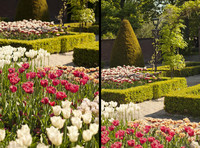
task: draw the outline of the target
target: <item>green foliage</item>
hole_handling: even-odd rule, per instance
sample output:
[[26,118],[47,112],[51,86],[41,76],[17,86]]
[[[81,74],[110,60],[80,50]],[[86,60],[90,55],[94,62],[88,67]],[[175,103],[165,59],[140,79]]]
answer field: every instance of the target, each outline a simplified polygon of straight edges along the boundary
[[96,42],[93,42],[82,44],[78,46],[77,46],[74,48],[73,59],[74,64],[78,66],[91,67],[95,67],[99,66],[99,42],[95,41]]
[[97,34],[99,34],[99,25],[93,25],[91,26],[84,26],[83,28],[77,27],[70,27],[70,31],[79,32],[81,30],[83,32],[87,32]]
[[[190,63],[186,63],[186,67],[182,69],[175,69],[174,72],[174,77],[186,77],[195,75],[200,74],[200,63],[198,62],[192,62]],[[164,65],[166,66],[161,66],[157,67],[157,70],[163,72],[160,75],[160,76],[169,77],[171,76],[170,66],[168,65]],[[150,68],[147,70],[151,70]]]
[[163,77],[164,81],[147,84],[143,86],[139,86],[137,87],[120,90],[118,89],[102,89],[101,94],[101,99],[102,97],[104,101],[115,101],[119,103],[123,103],[134,102],[134,103],[138,102],[142,102],[146,100],[155,99],[159,98],[165,95],[171,91],[174,90],[179,90],[184,88],[188,85],[185,83],[187,83],[185,78],[174,78],[172,79],[168,78],[164,78]]
[[165,96],[165,100],[164,101],[165,107],[164,107],[167,112],[171,113],[188,114],[194,116],[200,116],[200,85],[196,85],[196,86],[189,87],[184,89],[180,91],[174,91],[170,93]]
[[77,10],[73,13],[72,17],[72,21],[73,20],[85,23],[90,22],[90,23],[94,23],[95,21],[95,14],[93,10],[88,8],[81,10]]
[[144,61],[142,51],[138,41],[132,28],[128,20],[123,20],[121,24],[121,26],[116,39],[112,50],[111,57],[110,66],[113,67],[127,65],[132,65],[140,67],[144,67]]
[[162,15],[163,21],[167,23],[166,25],[165,23],[160,33],[160,35],[163,37],[159,39],[160,44],[159,49],[162,52],[163,64],[168,65],[170,65],[171,75],[172,78],[174,69],[178,68],[182,68],[186,65],[184,65],[184,60],[183,56],[179,55],[177,50],[185,48],[187,45],[183,38],[183,36],[181,32],[181,29],[184,29],[185,26],[181,23],[184,22],[179,18],[181,15],[181,9],[175,6],[171,5],[167,5]]
[[47,21],[49,20],[49,15],[48,6],[46,0],[19,0],[17,8],[16,16],[16,20],[30,19],[34,19],[38,20]]
[[142,24],[141,28],[137,29],[135,32],[135,33],[138,39],[139,38],[153,38],[152,31],[154,28],[155,30],[155,27],[152,22],[147,22],[143,24]]
[[14,47],[25,47],[28,49],[33,49],[38,50],[41,48],[46,50],[51,53],[55,53],[66,52],[73,50],[76,45],[86,42],[90,42],[95,40],[95,35],[92,33],[82,33],[80,34],[76,33],[72,33],[75,35],[69,35],[52,38],[44,39],[32,40],[26,41],[28,40],[16,40],[0,39],[0,46],[3,46],[10,45]]
[[112,32],[108,32],[105,34],[103,34],[101,38],[104,39],[115,39],[116,37]]
[[116,0],[102,0],[101,3],[101,32],[102,34],[106,34],[107,32],[111,32],[115,35],[117,35],[117,33],[120,27],[120,25],[119,25],[122,19],[124,19],[124,18],[129,20],[134,30],[140,27],[142,21],[142,17],[137,9],[137,5],[132,1],[128,1],[124,4],[123,9],[120,5],[120,2]]

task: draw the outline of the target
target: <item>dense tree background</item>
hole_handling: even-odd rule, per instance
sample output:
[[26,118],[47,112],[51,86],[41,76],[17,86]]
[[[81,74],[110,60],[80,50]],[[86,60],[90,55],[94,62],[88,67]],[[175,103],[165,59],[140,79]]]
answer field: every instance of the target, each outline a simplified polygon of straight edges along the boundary
[[[152,29],[154,29],[155,28],[152,22],[152,18],[159,18],[161,15],[164,9],[167,4],[171,4],[177,7],[181,8],[184,3],[188,1],[195,1],[193,0],[101,0],[101,33],[103,38],[115,38],[119,29],[121,20],[125,18],[129,20],[138,38],[147,38],[152,37]],[[183,35],[184,33],[184,38],[187,42],[188,43],[188,47],[184,50],[182,50],[184,54],[190,54],[196,48],[197,50],[197,42],[199,23],[199,14],[194,11],[189,15],[189,16],[184,18],[184,24],[186,27],[182,31]]]

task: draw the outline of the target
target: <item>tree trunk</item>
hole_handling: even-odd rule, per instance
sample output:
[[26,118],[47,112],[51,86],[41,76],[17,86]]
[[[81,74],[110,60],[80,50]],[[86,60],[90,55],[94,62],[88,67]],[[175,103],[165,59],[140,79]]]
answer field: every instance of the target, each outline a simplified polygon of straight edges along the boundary
[[198,42],[199,50],[199,55],[200,53],[200,28],[199,26],[198,38]]

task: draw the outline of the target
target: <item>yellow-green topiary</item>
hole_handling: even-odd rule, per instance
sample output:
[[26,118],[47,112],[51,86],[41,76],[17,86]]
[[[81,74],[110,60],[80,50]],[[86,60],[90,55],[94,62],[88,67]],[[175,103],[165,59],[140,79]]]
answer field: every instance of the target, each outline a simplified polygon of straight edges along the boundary
[[46,1],[47,0],[19,0],[17,8],[16,16],[16,20],[30,19],[34,19],[38,20],[47,21],[49,20],[49,16],[48,5]]
[[143,67],[144,65],[144,61],[142,51],[138,41],[134,32],[128,20],[123,20],[116,39],[112,50],[111,57],[110,66],[112,67],[126,65],[131,65]]

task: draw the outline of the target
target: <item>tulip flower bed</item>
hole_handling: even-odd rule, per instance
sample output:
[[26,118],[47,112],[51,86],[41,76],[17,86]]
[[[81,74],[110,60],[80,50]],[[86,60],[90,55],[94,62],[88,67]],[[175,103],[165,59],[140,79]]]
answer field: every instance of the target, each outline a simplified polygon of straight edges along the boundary
[[40,148],[45,147],[81,147],[98,147],[98,131],[99,109],[98,88],[99,87],[97,79],[98,77],[97,72],[89,71],[91,73],[84,73],[82,68],[66,68],[63,70],[51,67],[37,68],[31,68],[30,63],[24,63],[20,65],[16,63],[4,63],[1,68],[0,73],[0,145],[3,147],[13,148],[20,147],[36,147]]
[[187,147],[195,148],[200,147],[199,145],[200,123],[191,122],[188,118],[181,120],[176,121],[169,119],[159,119],[147,118],[128,122],[124,124],[118,120],[114,120],[110,122],[106,120],[102,122],[101,131],[101,144],[102,144],[101,148],[108,148],[106,147],[115,148],[121,148],[125,147],[127,148],[131,147],[138,148],[189,148]]
[[49,53],[45,50],[41,49],[37,51],[33,50],[29,50],[29,52],[26,48],[20,47],[16,48],[11,46],[2,46],[4,47],[0,47],[0,68],[2,68],[5,66],[3,65],[8,65],[12,64],[13,65],[14,63],[18,65],[22,65],[23,62],[25,62],[29,61],[31,63],[31,67],[33,70],[34,66],[43,66],[48,63],[49,63],[49,59],[50,53]]
[[125,89],[127,88],[139,86],[154,82],[162,80],[159,77],[160,72],[152,73],[150,73],[146,72],[147,68],[146,67],[142,68],[133,66],[122,66],[124,67],[119,66],[118,67],[107,69],[103,69],[101,74],[102,76],[102,82],[101,84],[102,88],[109,89]]
[[200,85],[194,85],[196,86],[189,87],[182,90],[177,91],[173,91],[170,93],[165,95],[165,99],[164,101],[165,107],[164,107],[167,112],[171,113],[188,114],[194,116],[200,116]]
[[67,27],[65,27],[65,31],[62,29],[61,31],[56,25],[55,27],[54,22],[43,22],[40,20],[22,20],[24,21],[8,22],[0,21],[0,38],[5,39],[10,39],[27,40],[31,40],[47,38],[51,38],[57,36],[63,35],[67,35],[68,34],[66,31]]
[[136,104],[131,103],[127,104],[122,104],[118,105],[118,103],[113,101],[107,102],[106,102],[101,99],[101,111],[102,119],[105,120],[119,120],[123,122],[125,125],[126,121],[132,121],[136,119],[139,119],[140,113],[140,107]]

